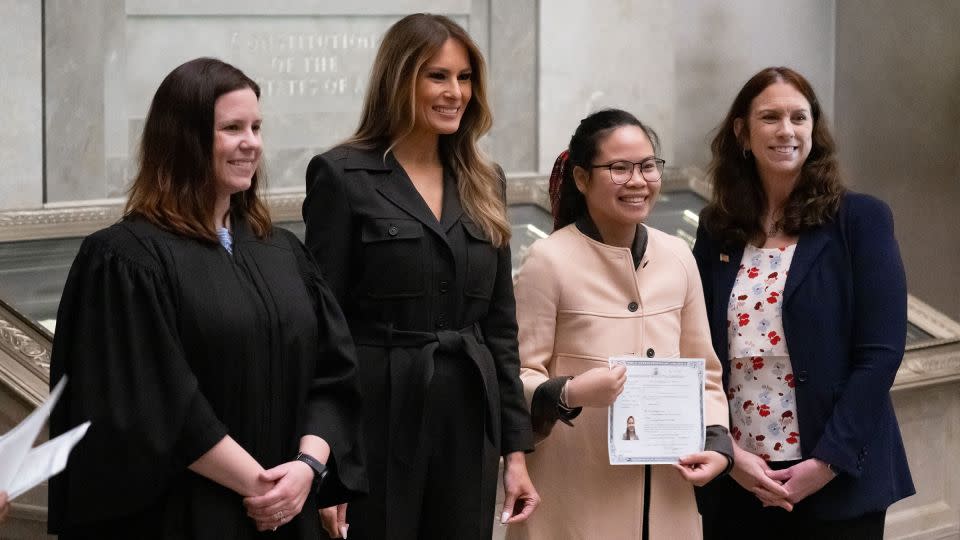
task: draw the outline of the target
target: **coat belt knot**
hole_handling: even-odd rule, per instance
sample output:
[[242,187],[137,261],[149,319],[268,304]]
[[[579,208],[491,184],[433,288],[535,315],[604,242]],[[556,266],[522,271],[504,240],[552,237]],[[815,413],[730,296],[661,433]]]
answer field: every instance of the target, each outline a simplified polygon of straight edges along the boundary
[[485,422],[485,434],[494,446],[498,446],[499,432],[499,392],[496,372],[491,354],[484,345],[483,337],[478,322],[457,330],[447,330],[432,332],[397,330],[389,324],[377,324],[352,329],[357,346],[383,347],[387,349],[390,383],[390,419],[388,439],[392,456],[405,465],[412,466],[421,450],[423,428],[426,415],[426,397],[433,379],[437,355],[469,358],[478,369],[483,385],[487,411]]

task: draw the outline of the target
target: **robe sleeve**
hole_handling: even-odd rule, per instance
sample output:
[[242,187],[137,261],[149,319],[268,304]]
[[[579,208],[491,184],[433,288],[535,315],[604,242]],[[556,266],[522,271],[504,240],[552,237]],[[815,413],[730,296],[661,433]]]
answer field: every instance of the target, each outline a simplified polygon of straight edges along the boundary
[[356,499],[367,492],[367,482],[362,448],[359,441],[361,429],[361,398],[359,389],[357,359],[354,344],[345,318],[331,290],[308,251],[293,235],[288,233],[296,256],[299,269],[312,300],[318,324],[318,341],[319,345],[313,377],[307,387],[306,408],[301,433],[317,435],[325,440],[331,447],[331,455],[327,465],[329,472],[321,486],[318,501],[321,508]]
[[[493,290],[487,313],[479,322],[487,345],[494,359],[500,391],[501,427],[500,453],[505,456],[510,453],[518,451],[531,452],[534,447],[530,416],[520,377],[520,362],[518,348],[518,325],[516,317],[516,305],[512,277],[511,251],[509,242],[497,249],[497,267]],[[496,164],[496,173],[500,179],[501,195],[505,204],[506,198],[506,183],[504,171]]]
[[86,238],[70,270],[59,308],[51,362],[51,387],[64,376],[70,376],[64,395],[51,416],[50,437],[54,437],[89,419],[93,424],[72,453],[67,468],[50,482],[50,530],[55,531],[75,525],[112,519],[144,509],[168,489],[173,478],[227,435],[227,431],[199,389],[178,337],[176,294],[169,284],[158,260],[122,223]]
[[501,441],[500,454],[505,455],[518,451],[531,452],[534,446],[529,413],[523,392],[522,382],[520,378],[520,363],[518,353],[518,327],[515,312],[515,301],[511,273],[511,258],[509,244],[497,249],[497,270],[494,287],[487,314],[479,321],[487,345],[494,359],[500,391],[501,427]]

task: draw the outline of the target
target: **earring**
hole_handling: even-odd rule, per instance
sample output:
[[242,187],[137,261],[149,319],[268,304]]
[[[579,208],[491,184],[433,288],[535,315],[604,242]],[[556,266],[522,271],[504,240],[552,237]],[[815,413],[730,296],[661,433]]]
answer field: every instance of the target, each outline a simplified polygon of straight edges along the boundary
[[742,151],[743,158],[744,160],[748,159],[748,154],[750,151],[748,148],[744,147],[743,146]]

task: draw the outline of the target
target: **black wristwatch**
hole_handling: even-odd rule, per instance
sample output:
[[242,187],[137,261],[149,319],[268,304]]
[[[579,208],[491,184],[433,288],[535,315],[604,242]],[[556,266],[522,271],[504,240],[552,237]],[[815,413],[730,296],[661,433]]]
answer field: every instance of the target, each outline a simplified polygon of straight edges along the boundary
[[311,455],[299,452],[295,460],[305,463],[313,469],[314,473],[313,483],[312,484],[311,489],[314,494],[318,493],[324,479],[328,473],[326,465],[320,462]]

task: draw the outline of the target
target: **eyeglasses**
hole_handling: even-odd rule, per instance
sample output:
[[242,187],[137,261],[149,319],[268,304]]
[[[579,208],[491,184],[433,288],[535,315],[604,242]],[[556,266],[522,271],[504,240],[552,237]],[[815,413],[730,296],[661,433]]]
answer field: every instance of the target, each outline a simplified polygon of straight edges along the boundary
[[646,182],[660,182],[665,164],[665,160],[659,158],[651,157],[640,162],[620,161],[602,165],[593,165],[592,168],[605,168],[609,170],[611,181],[618,185],[626,184],[633,176],[634,167],[639,167],[640,173]]

